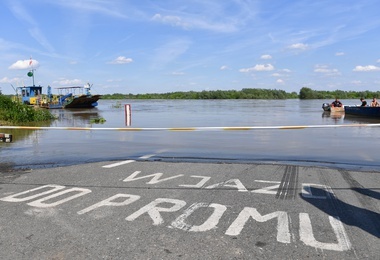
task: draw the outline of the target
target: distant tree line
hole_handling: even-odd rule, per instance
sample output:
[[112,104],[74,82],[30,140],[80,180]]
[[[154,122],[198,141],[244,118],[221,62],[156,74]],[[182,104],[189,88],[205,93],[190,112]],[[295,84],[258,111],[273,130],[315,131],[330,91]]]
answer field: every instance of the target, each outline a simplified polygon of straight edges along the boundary
[[118,93],[102,95],[102,99],[336,99],[334,98],[344,99],[369,98],[376,97],[380,98],[380,91],[375,92],[373,91],[345,91],[341,90],[329,91],[321,91],[313,90],[304,86],[298,94],[295,92],[288,93],[283,90],[271,89],[265,89],[245,88],[241,90],[222,90],[202,91],[198,92],[194,91],[182,92],[157,93],[137,94],[124,94]]
[[336,99],[334,98],[343,99],[354,99],[364,97],[362,98],[367,98],[380,97],[380,91],[375,91],[377,92],[365,90],[366,91],[344,91],[340,90],[330,91],[319,91],[313,90],[309,88],[304,87],[300,90],[299,99]]
[[[295,92],[288,93],[283,90],[271,89],[265,89],[245,88],[241,90],[222,90],[202,91],[198,92],[194,91],[182,92],[157,93],[137,94],[120,94],[122,93],[106,94],[102,95],[102,99],[336,99],[334,98],[342,99],[371,98],[375,97],[380,99],[380,91],[345,91],[341,90],[327,91],[313,90],[304,86],[298,94]],[[1,88],[0,90],[0,95],[2,95]],[[6,95],[10,97],[11,95]]]
[[181,92],[159,93],[137,94],[121,94],[119,93],[102,95],[102,99],[294,99],[298,98],[298,94],[296,92],[288,93],[283,90],[271,89],[255,89],[247,88],[240,90],[217,90],[196,92],[196,91]]

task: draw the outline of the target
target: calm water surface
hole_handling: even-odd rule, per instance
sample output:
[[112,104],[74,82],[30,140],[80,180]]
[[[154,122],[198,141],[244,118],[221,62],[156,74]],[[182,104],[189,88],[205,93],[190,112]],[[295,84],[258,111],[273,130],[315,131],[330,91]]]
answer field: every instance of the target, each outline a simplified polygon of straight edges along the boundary
[[[380,170],[380,127],[360,127],[328,128],[310,128],[294,130],[267,129],[243,131],[202,131],[176,132],[164,130],[160,131],[133,131],[129,132],[113,131],[35,130],[0,129],[0,132],[13,134],[13,143],[0,143],[0,162],[9,163],[18,167],[44,167],[110,160],[137,159],[142,156],[155,154],[151,160],[184,160],[201,161],[206,160],[280,163],[279,162],[322,166],[326,165],[330,166],[376,170]],[[331,114],[322,111],[322,103],[330,100],[154,100],[100,100],[98,108],[82,110],[50,110],[59,118],[48,126],[112,128],[131,127],[135,128],[200,127],[263,126],[335,125],[348,124],[367,124],[380,123],[380,119],[364,119],[339,113]],[[131,126],[126,126],[124,104],[130,104],[132,109]],[[107,120],[104,124],[91,124],[91,119],[101,117]],[[345,104],[358,104],[359,100],[341,100]]]

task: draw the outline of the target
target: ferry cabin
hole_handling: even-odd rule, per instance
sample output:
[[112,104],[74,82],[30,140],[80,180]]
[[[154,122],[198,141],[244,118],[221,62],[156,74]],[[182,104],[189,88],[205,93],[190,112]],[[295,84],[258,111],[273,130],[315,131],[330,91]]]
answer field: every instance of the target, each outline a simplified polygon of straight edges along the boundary
[[20,87],[17,89],[21,91],[17,93],[20,93],[21,95],[21,99],[22,103],[29,105],[37,105],[40,103],[42,96],[42,86],[29,86],[27,87],[23,86],[25,87]]

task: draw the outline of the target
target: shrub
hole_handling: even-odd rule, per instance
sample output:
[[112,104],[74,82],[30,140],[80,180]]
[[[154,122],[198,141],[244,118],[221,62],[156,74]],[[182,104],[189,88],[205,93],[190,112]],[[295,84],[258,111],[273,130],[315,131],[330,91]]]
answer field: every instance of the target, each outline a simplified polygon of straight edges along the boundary
[[10,98],[0,94],[0,120],[12,123],[22,123],[37,122],[46,121],[54,119],[54,117],[48,110],[44,109],[37,109],[31,106],[12,101]]

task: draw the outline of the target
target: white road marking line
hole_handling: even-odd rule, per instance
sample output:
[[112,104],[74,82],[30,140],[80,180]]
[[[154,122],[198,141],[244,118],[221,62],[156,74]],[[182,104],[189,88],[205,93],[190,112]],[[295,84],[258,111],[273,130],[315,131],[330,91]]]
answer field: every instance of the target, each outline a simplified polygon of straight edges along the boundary
[[131,163],[136,161],[134,160],[128,160],[124,161],[108,165],[102,166],[104,168],[111,168],[126,164]]
[[256,182],[270,183],[274,183],[277,184],[282,183],[280,181],[276,181],[262,180],[253,180]]
[[[102,166],[104,168],[111,168],[126,164],[135,162],[135,160],[125,160],[127,161],[122,161],[117,163],[113,163],[113,164]],[[156,155],[154,154],[147,154],[149,155],[144,155],[138,158],[141,159],[148,159]]]
[[151,154],[149,155],[145,155],[138,158],[140,159],[147,159],[151,157],[155,156],[155,154]]

